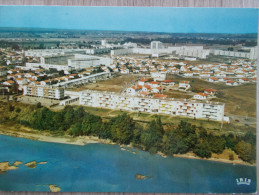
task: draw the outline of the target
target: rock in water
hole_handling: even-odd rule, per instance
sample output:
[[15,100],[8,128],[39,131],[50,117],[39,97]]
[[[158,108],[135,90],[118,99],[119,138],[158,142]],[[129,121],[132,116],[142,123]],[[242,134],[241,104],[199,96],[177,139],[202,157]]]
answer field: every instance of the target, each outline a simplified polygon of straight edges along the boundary
[[152,178],[153,177],[145,176],[140,174],[136,174],[136,180],[140,179],[143,180]]
[[36,161],[32,161],[25,164],[25,165],[30,168],[35,168],[37,164],[37,162]]
[[49,185],[49,188],[51,192],[58,192],[62,189],[61,188],[55,185]]
[[45,161],[41,161],[43,162],[39,162],[36,164],[47,164],[47,162]]
[[13,165],[9,165],[9,162],[0,162],[0,171],[1,173],[5,173],[5,171],[18,169],[19,168]]
[[23,163],[20,161],[15,161],[13,165],[16,166],[21,165]]

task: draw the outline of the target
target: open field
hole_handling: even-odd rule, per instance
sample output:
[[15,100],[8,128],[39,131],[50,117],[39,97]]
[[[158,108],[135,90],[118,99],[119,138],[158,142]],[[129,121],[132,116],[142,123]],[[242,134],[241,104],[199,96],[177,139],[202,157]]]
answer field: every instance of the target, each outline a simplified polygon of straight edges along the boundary
[[245,116],[256,117],[256,83],[245,84],[238,86],[233,87],[231,86],[226,86],[225,84],[221,83],[212,83],[198,79],[194,78],[173,77],[170,74],[168,78],[178,82],[184,80],[190,81],[192,88],[199,89],[199,90],[211,88],[216,89],[221,95],[211,101],[222,102],[226,103],[225,104],[225,113],[228,114],[240,115]]
[[193,97],[194,96],[189,93],[184,92],[180,91],[173,90],[169,90],[165,92],[162,93],[168,96],[168,98],[172,98],[183,99],[189,99]]
[[220,83],[213,83],[209,82],[196,78],[188,78],[172,75],[168,75],[167,78],[168,79],[176,81],[189,81],[192,87],[199,89],[203,89],[212,88],[218,90],[222,89],[226,89],[233,88],[233,87],[225,85],[226,84]]
[[231,114],[246,116],[256,117],[256,84],[245,84],[247,85],[243,85],[229,88],[230,89],[225,89],[219,90],[223,93],[223,97],[215,99],[215,101],[225,102],[225,112]]
[[102,81],[95,83],[91,83],[83,85],[83,86],[72,89],[70,90],[75,91],[80,91],[89,89],[90,90],[106,91],[113,92],[119,92],[124,89],[127,85],[128,84],[134,81],[137,77],[136,75],[123,75],[121,76],[115,77],[108,80]]
[[164,58],[156,60],[159,62],[170,62],[168,63],[172,62],[179,63],[181,62],[185,64],[192,65],[207,64],[215,63],[215,62],[208,60],[202,60],[202,59],[194,61],[183,60],[171,59],[162,59]]

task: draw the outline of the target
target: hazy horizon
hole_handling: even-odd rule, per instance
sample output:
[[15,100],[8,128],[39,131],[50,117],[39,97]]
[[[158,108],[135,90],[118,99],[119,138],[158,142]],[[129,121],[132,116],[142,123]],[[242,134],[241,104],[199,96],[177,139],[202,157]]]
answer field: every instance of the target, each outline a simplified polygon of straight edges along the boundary
[[[35,31],[36,32],[40,31],[44,32],[45,31],[60,31],[64,30],[71,31],[92,31],[109,32],[117,32],[128,33],[126,32],[133,33],[138,33],[163,34],[218,34],[235,35],[239,35],[254,34],[258,34],[257,32],[253,33],[187,33],[169,32],[161,32],[143,31],[133,31],[115,30],[105,30],[87,29],[69,29],[55,28],[51,28],[31,27],[0,27],[0,31],[7,31],[13,29],[21,29],[21,31],[31,32]],[[19,30],[16,31],[19,32]],[[6,30],[3,30],[4,29]]]

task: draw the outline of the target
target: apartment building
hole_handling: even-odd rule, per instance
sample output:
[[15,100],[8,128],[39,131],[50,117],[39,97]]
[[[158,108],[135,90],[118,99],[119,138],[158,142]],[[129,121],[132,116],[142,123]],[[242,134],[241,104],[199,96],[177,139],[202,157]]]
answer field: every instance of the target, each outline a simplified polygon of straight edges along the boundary
[[97,91],[87,90],[80,93],[79,101],[81,105],[96,107],[115,109],[120,109],[130,111],[153,113],[162,114],[167,114],[169,115],[203,119],[206,119],[218,121],[222,121],[224,118],[224,103],[208,102],[204,102],[196,100],[179,100],[171,98],[161,97],[145,97],[131,96],[123,95],[111,92],[103,92]]
[[64,99],[64,88],[55,87],[51,86],[49,86],[25,85],[23,88],[23,95],[30,96],[46,98],[60,100],[60,99]]

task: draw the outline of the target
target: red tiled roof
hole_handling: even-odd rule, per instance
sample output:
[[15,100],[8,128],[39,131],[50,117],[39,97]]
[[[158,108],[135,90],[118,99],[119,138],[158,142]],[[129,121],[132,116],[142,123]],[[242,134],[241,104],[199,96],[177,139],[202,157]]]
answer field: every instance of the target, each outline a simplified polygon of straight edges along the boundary
[[140,89],[143,87],[139,85],[135,86],[130,87],[135,90]]
[[159,82],[153,81],[148,83],[152,84],[159,84]]
[[205,89],[205,91],[210,92],[216,92],[218,90],[212,89]]
[[219,80],[219,79],[215,77],[213,77],[209,78],[215,81]]
[[165,83],[174,82],[173,80],[163,80],[165,81],[161,81]]
[[143,78],[139,81],[144,82],[148,81],[148,79],[147,78]]
[[144,85],[145,88],[149,89],[152,88],[148,85]]
[[10,84],[16,83],[15,82],[11,80],[7,80],[6,82]]
[[195,95],[207,96],[207,94],[203,93],[198,93]]
[[167,95],[160,94],[156,94],[152,97],[154,97],[167,98]]
[[140,94],[145,95],[151,94],[148,92],[141,91]]

